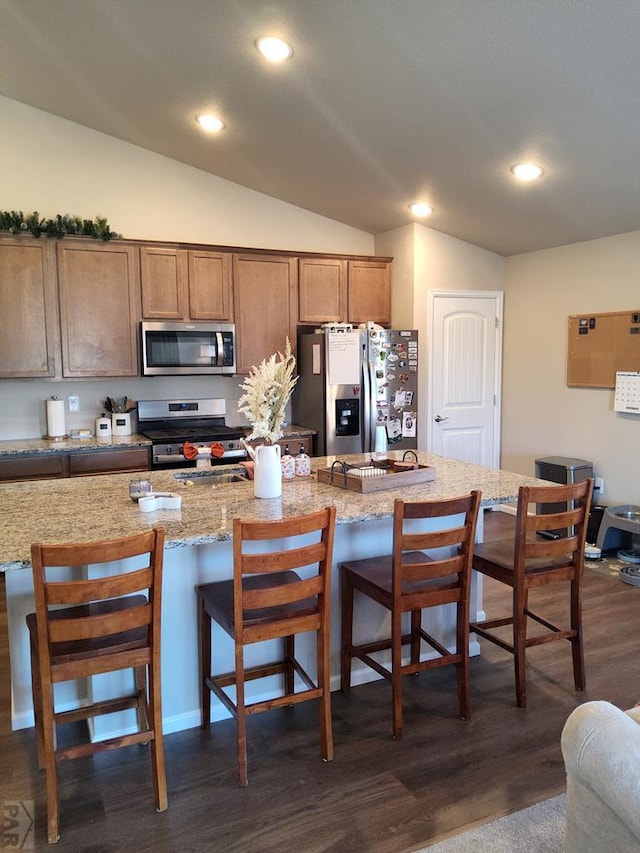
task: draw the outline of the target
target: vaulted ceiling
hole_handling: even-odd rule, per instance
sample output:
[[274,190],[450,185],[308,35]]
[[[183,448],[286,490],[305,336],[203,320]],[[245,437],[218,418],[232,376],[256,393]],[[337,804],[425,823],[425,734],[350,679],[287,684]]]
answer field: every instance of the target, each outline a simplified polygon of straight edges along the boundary
[[[0,0],[0,94],[46,111],[374,234],[414,222],[407,204],[421,198],[436,209],[425,225],[504,255],[508,255],[640,229],[640,2],[636,0],[102,0]],[[293,46],[294,57],[278,66],[267,64],[254,47],[255,38],[265,34],[282,36]],[[209,109],[223,117],[227,127],[218,135],[204,135],[194,122],[195,115]],[[518,184],[509,169],[520,161],[535,161],[545,170],[538,182]]]

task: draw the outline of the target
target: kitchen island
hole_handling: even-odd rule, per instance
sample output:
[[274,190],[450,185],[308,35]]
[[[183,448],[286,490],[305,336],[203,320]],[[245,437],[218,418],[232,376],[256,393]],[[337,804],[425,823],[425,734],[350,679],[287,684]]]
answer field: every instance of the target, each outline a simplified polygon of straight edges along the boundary
[[[60,542],[110,538],[137,533],[156,525],[164,526],[166,538],[163,595],[163,707],[165,732],[197,726],[200,719],[199,704],[196,584],[232,576],[232,519],[275,519],[309,512],[335,504],[337,513],[332,590],[331,666],[333,685],[339,686],[340,605],[336,563],[390,551],[394,499],[435,500],[481,489],[485,508],[516,500],[519,485],[543,483],[537,479],[419,452],[419,463],[435,468],[435,481],[365,495],[318,483],[314,476],[284,482],[282,498],[263,500],[254,498],[251,481],[208,486],[177,482],[174,471],[147,472],[155,491],[170,491],[182,495],[181,509],[143,513],[128,496],[129,474],[0,484],[0,570],[5,572],[12,679],[12,726],[17,729],[33,724],[26,614],[34,609],[29,546],[36,541]],[[365,637],[374,638],[388,631],[387,614],[371,602],[358,602],[357,632],[365,628]],[[108,691],[110,682],[122,676],[105,675],[93,679],[90,686],[80,684],[74,692],[69,685],[59,685],[58,701],[67,708],[82,700],[88,689],[95,695]],[[448,645],[453,642],[453,611],[447,606],[429,611],[428,629]],[[214,666],[222,672],[232,661],[232,641],[220,633]],[[104,737],[129,726],[113,715],[96,725],[95,737]],[[479,618],[482,592],[476,580],[472,588],[472,618]],[[370,669],[354,669],[353,684],[375,676]],[[313,469],[330,467],[335,457],[312,459]],[[214,719],[226,716],[226,711],[213,702]],[[363,461],[366,457],[345,457],[350,462]],[[482,521],[480,517],[477,539],[482,538]]]

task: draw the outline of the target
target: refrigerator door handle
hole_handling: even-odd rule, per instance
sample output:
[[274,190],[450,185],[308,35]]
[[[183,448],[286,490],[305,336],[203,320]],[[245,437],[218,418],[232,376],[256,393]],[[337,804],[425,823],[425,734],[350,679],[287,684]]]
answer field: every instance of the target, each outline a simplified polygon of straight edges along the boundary
[[369,422],[369,452],[374,452],[375,448],[375,440],[377,417],[376,394],[377,386],[375,365],[371,362],[369,362],[370,386],[370,404],[371,414]]
[[371,421],[372,417],[371,406],[372,399],[369,369],[369,364],[365,357],[363,357],[362,366],[363,388],[363,404],[362,437],[362,453],[368,453],[371,449]]
[[376,409],[376,402],[375,391],[376,387],[375,366],[371,362],[367,362],[365,372],[368,382],[367,400],[368,416],[366,422],[367,427],[366,432],[366,441],[365,452],[370,453],[374,451],[375,447]]

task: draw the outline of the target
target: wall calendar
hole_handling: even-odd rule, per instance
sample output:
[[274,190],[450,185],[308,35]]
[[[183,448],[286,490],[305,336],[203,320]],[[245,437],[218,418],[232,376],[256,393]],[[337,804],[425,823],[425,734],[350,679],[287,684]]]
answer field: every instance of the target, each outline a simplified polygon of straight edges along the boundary
[[640,372],[622,371],[616,372],[616,379],[614,399],[614,411],[636,414],[640,414]]

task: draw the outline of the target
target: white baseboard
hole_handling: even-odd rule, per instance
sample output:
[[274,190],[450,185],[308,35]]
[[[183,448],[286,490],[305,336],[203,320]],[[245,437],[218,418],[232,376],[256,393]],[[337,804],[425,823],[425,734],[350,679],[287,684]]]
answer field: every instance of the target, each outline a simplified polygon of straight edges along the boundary
[[501,505],[491,508],[497,511],[503,512],[507,514],[515,516],[517,513],[517,505],[513,504],[499,504]]

